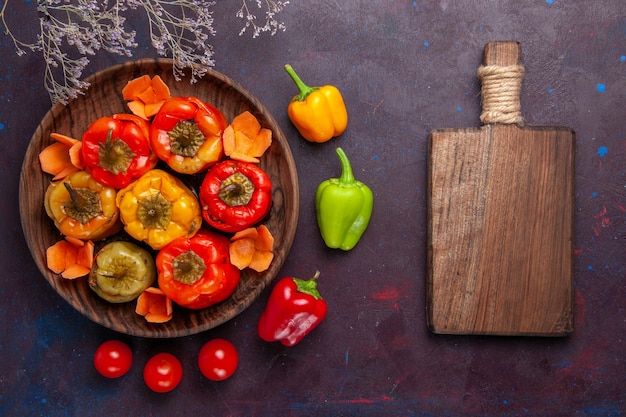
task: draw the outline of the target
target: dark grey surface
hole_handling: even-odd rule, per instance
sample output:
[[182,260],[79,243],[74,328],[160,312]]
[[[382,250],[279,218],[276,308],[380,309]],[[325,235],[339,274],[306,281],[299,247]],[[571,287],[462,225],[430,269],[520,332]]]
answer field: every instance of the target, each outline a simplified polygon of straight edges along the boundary
[[[166,340],[149,340],[122,336],[92,323],[68,306],[43,279],[31,258],[22,235],[17,200],[21,162],[30,137],[51,103],[42,85],[44,64],[36,53],[17,58],[7,37],[0,37],[2,55],[0,137],[4,150],[0,156],[2,211],[0,315],[4,329],[0,341],[0,415],[15,416],[185,415],[246,416],[615,416],[625,413],[625,220],[626,216],[624,111],[626,103],[626,3],[618,0],[582,1],[322,1],[293,1],[279,17],[288,27],[273,37],[237,36],[242,23],[235,16],[239,1],[220,1],[216,6],[215,69],[239,81],[273,113],[290,141],[300,177],[301,209],[296,239],[281,275],[311,276],[318,267],[322,272],[318,287],[329,303],[329,315],[322,325],[294,349],[266,343],[257,338],[255,326],[269,292],[238,317],[215,329],[195,336]],[[526,124],[570,126],[577,133],[575,254],[575,329],[569,338],[503,338],[437,336],[428,332],[425,321],[426,149],[428,131],[437,127],[479,127],[480,97],[476,75],[485,43],[494,40],[520,40],[526,72],[521,98]],[[371,186],[376,201],[370,227],[357,248],[347,253],[325,249],[315,223],[313,196],[318,182],[340,174],[334,147],[341,146],[350,157],[357,178]],[[334,84],[343,91],[350,115],[349,130],[341,137],[323,145],[306,143],[289,122],[285,109],[296,89],[282,67],[289,62],[310,85]],[[203,379],[195,364],[201,344],[214,337],[226,337],[240,349],[240,367],[234,377],[219,384]],[[185,373],[181,385],[167,396],[151,393],[142,382],[142,367],[148,357],[161,351],[174,352],[182,361]],[[102,341],[117,337],[129,343],[135,354],[134,368],[123,379],[106,381],[92,367],[92,354]],[[18,35],[34,36],[38,30],[34,2],[13,2]],[[140,41],[135,58],[155,56],[147,43],[145,22],[136,20]],[[92,58],[92,72],[124,60],[120,57],[103,54]]]

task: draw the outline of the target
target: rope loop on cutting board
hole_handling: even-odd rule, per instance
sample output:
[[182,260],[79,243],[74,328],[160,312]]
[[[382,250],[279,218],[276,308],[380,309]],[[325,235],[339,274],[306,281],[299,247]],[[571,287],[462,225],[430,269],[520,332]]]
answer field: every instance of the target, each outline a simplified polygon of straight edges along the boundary
[[497,123],[508,124],[523,124],[523,118],[521,113],[520,94],[524,70],[522,65],[501,66],[495,65],[483,65],[478,68],[477,74],[482,84],[481,92],[482,100],[482,112],[479,120],[485,124]]

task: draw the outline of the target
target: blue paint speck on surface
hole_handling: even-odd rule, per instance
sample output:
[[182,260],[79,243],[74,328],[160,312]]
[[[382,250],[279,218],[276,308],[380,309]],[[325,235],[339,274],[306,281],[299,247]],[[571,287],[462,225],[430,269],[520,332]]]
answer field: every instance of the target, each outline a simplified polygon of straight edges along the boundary
[[554,2],[554,0],[546,0],[546,3],[549,4],[553,4]]
[[429,42],[427,41],[426,40],[423,44],[424,47],[428,47],[429,46]]
[[557,365],[560,369],[562,369],[567,368],[571,366],[572,366],[573,362],[570,360],[565,360],[561,362]]
[[596,198],[598,195],[598,193],[596,192],[594,192],[591,194],[592,198]]
[[547,90],[549,94],[553,93],[554,89],[552,88],[550,88]]
[[622,62],[626,62],[626,55],[622,55],[620,58],[621,63]]
[[585,414],[582,415],[609,417],[616,416],[621,416],[621,411],[618,409],[619,405],[615,404],[607,404],[601,406],[590,408],[585,409],[580,412]]
[[606,146],[602,146],[598,148],[597,153],[600,157],[604,157],[608,152],[608,148]]
[[607,92],[606,91],[606,85],[602,83],[598,83],[596,87],[596,90],[601,93]]
[[458,106],[457,109],[458,112],[462,112],[462,110],[463,110],[461,106]]
[[593,271],[593,266],[592,265],[588,265],[587,269],[591,271],[592,269]]
[[417,7],[417,2],[415,1],[411,4],[415,7]]

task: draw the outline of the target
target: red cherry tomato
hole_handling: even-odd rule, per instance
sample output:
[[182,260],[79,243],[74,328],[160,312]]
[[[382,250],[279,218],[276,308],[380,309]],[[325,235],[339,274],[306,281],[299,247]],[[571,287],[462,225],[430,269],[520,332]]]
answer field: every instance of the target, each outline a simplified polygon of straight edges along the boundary
[[164,393],[171,391],[178,386],[182,378],[183,371],[181,363],[174,355],[167,353],[158,353],[149,359],[145,365],[143,375],[146,385],[155,392]]
[[201,373],[207,378],[214,381],[220,381],[229,378],[236,371],[238,364],[238,352],[232,343],[224,339],[213,339],[203,345],[199,353],[198,363]]
[[110,378],[117,378],[126,374],[130,369],[132,365],[133,355],[129,346],[121,341],[115,340],[109,340],[102,343],[97,349],[94,356],[94,366],[99,373],[105,377]]

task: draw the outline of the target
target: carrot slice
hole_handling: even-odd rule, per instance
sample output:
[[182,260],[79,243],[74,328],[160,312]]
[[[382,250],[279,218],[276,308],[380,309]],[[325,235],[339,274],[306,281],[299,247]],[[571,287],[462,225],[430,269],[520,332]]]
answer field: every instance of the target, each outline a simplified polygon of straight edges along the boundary
[[275,255],[271,252],[259,251],[255,251],[255,252],[251,261],[249,267],[250,268],[258,272],[264,271],[268,269]]
[[151,79],[147,74],[129,81],[122,91],[123,98],[128,102],[127,104],[132,113],[147,120],[156,114],[164,103],[170,96],[170,92],[169,88],[165,83],[160,76],[156,75]]
[[138,297],[135,311],[138,314],[144,316],[147,322],[158,323],[163,323],[169,321],[173,315],[172,301],[158,288],[154,287],[149,287]]
[[69,150],[69,155],[72,165],[81,170],[85,167],[84,166],[82,158],[82,143],[83,142],[79,141],[78,142],[71,146]]
[[66,236],[65,239],[68,243],[70,243],[75,246],[81,248],[79,247],[83,247],[85,245],[85,241],[82,240],[71,236]]
[[[151,299],[153,299],[152,294],[148,292],[147,288],[137,299],[137,302],[135,310],[136,313],[144,316],[150,311]],[[149,287],[150,289],[154,287]]]
[[75,172],[79,171],[80,170],[72,165],[69,165],[65,167],[60,171],[53,177],[53,181],[57,181],[62,179],[66,177]]
[[256,250],[270,252],[273,250],[274,242],[274,238],[268,228],[264,225],[260,225],[257,230],[258,234],[258,237],[255,243]]
[[43,149],[39,154],[39,159],[42,170],[47,173],[54,175],[56,175],[69,165],[71,164],[68,148],[65,144],[59,142],[55,142]]
[[248,137],[255,138],[261,128],[261,126],[257,118],[253,114],[248,111],[245,111],[234,118],[231,124],[234,130],[242,133]]
[[152,78],[152,82],[151,84],[156,96],[158,100],[165,100],[169,98],[171,94],[169,88],[159,75],[157,75]]
[[251,156],[243,152],[235,151],[229,155],[231,159],[237,160],[243,162],[255,163],[259,163],[261,161],[257,158]]
[[235,233],[232,237],[231,240],[235,241],[236,240],[246,238],[257,239],[258,235],[258,229],[254,227],[250,227]]
[[223,132],[223,141],[224,153],[232,159],[248,162],[256,163],[260,162],[258,158],[261,157],[270,146],[272,141],[272,133],[270,129],[262,128],[257,118],[249,111],[245,111],[234,118],[230,124]]
[[149,75],[144,75],[131,80],[130,80],[122,90],[122,95],[125,100],[133,100],[137,98],[139,94],[140,94],[150,87],[152,81]]
[[235,141],[235,132],[232,126],[230,124],[223,132],[222,137],[223,147],[224,153],[228,156],[232,154],[236,150]]
[[55,273],[59,274],[63,272],[66,268],[66,252],[72,248],[72,244],[64,240],[62,240],[57,242],[53,245],[47,248],[46,254],[47,264],[48,268]]
[[236,150],[243,153],[247,154],[252,146],[254,144],[255,140],[244,133],[240,131],[235,131],[235,142]]
[[263,128],[259,132],[256,137],[254,142],[250,148],[248,153],[253,156],[258,157],[262,156],[264,153],[270,146],[272,142],[272,134],[271,130]]
[[155,103],[146,103],[144,107],[144,112],[147,117],[151,117],[157,114],[165,102],[165,100],[162,100]]
[[56,141],[62,143],[67,146],[70,147],[80,142],[80,141],[69,136],[54,132],[53,131],[50,135],[51,139],[52,138]]
[[139,100],[128,101],[127,106],[128,106],[130,111],[137,116],[142,118],[146,120],[148,120],[148,116],[146,115],[144,103]]
[[49,269],[67,279],[73,279],[87,275],[90,271],[93,264],[94,246],[93,242],[89,241],[85,242],[74,238],[69,237],[64,240],[62,240],[49,247],[46,252],[47,261],[47,265]]
[[234,234],[229,247],[230,260],[232,264],[241,270],[248,267],[259,272],[264,271],[268,269],[274,257],[273,249],[274,243],[274,238],[266,225],[261,225],[257,228],[248,228]]
[[232,264],[241,270],[249,266],[252,260],[255,253],[255,247],[254,240],[249,238],[244,238],[235,241],[231,243],[229,248],[230,260]]
[[147,89],[137,95],[136,98],[137,99],[144,103],[153,103],[160,100],[158,100],[154,91],[152,88],[148,87]]
[[45,148],[40,152],[39,157],[40,164],[43,171],[54,176],[53,180],[59,180],[74,172],[78,171],[83,168],[81,151],[82,142],[65,135],[57,133],[51,133],[51,137],[56,141]]
[[61,274],[62,277],[66,279],[74,279],[85,276],[90,273],[90,268],[85,267],[77,264],[73,264],[68,266]]
[[94,260],[94,254],[95,246],[92,241],[84,242],[83,246],[79,247],[77,255],[77,261],[76,259],[77,264],[90,269],[92,268]]

